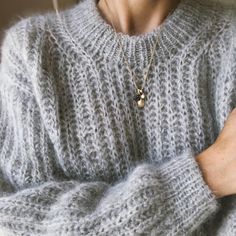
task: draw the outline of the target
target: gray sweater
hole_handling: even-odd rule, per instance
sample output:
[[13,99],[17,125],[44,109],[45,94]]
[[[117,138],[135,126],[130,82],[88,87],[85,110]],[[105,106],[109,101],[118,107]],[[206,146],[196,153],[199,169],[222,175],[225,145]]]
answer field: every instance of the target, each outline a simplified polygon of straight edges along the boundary
[[[145,88],[146,96],[146,103],[143,109],[138,108],[134,99],[135,85],[126,66],[113,29],[105,20],[98,10],[95,0],[85,0],[60,12],[61,22],[55,12],[32,15],[19,20],[6,30],[2,48],[0,75],[0,236],[83,236],[87,235],[106,236],[156,236],[183,235],[236,236],[236,199],[234,195],[218,199],[206,183],[196,160],[195,156],[214,143],[228,115],[236,105],[236,15],[233,10],[224,8],[220,5],[211,4],[204,0],[182,0],[172,15],[168,17],[160,35],[160,43],[155,52],[154,59]],[[153,31],[139,35],[128,35],[120,32],[119,35],[130,64],[136,75],[136,83],[143,82],[143,73],[151,55],[151,49],[161,28],[157,27]]]

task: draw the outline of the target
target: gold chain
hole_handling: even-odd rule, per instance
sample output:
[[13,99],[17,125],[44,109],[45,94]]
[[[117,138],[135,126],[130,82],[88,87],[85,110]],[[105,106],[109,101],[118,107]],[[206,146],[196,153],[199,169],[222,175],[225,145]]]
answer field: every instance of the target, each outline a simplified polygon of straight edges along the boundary
[[[143,85],[139,89],[134,79],[135,76],[130,67],[126,56],[125,55],[123,47],[119,37],[112,21],[111,22],[112,26],[115,32],[120,48],[122,51],[124,59],[132,78],[134,81],[135,86],[137,90],[137,92],[134,98],[135,102],[136,101],[139,108],[143,108],[145,104],[145,100],[144,87],[147,80],[150,67],[154,57],[154,53],[156,49],[156,47],[159,42],[159,37],[157,37],[157,39],[152,49],[152,52],[150,61],[147,67],[148,68],[145,68],[144,81]],[[110,12],[111,12],[106,0],[105,1],[105,3]],[[167,18],[173,13],[174,9],[168,14]],[[161,29],[165,21],[159,26]]]

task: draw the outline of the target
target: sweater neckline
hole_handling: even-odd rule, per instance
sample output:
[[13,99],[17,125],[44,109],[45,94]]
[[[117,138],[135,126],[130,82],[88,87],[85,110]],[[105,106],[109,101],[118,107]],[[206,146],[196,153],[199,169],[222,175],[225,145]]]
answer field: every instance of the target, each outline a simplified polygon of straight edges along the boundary
[[[156,37],[160,34],[159,39],[159,45],[156,50],[158,57],[170,59],[180,50],[191,42],[192,38],[196,37],[207,24],[209,17],[203,2],[205,0],[181,0],[172,14],[167,17],[163,24],[161,32],[159,26],[149,32],[137,35],[131,35],[120,32],[117,32],[121,41],[127,58],[130,63],[135,63],[139,68],[147,65],[151,56],[151,49],[156,41]],[[97,5],[97,0],[81,0],[80,2],[63,12],[64,27],[66,27],[66,30],[61,28],[62,32],[69,33],[73,40],[72,41],[67,39],[67,43],[74,43],[74,48],[81,44],[94,56],[99,54],[109,61],[113,60],[117,62],[124,60],[122,51],[120,50],[119,43],[113,28],[103,17]]]

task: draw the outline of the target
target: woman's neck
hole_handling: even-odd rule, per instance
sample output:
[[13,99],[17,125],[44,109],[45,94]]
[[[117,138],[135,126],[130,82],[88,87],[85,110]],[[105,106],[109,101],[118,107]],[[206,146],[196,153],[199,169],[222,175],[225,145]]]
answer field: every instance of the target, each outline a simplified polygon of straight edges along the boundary
[[[99,0],[97,5],[104,18],[110,23],[113,22],[116,29],[116,31],[125,33],[131,35],[136,35],[149,32],[161,24],[167,16],[172,10],[176,8],[180,1],[181,0]],[[107,8],[106,1],[108,5]]]

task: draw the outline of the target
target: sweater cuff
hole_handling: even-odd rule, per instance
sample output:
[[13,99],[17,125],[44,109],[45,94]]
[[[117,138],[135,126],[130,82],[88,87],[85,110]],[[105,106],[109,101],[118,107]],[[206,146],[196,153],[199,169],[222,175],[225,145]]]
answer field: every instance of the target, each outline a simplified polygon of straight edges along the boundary
[[[214,193],[209,187],[205,181],[203,177],[202,172],[196,160],[192,149],[188,148],[181,154],[177,156],[170,161],[164,164],[160,167],[160,171],[161,179],[164,183],[167,201],[165,201],[169,204],[169,208],[174,214],[175,218],[187,223],[188,226],[191,221],[194,225],[194,218],[199,222],[203,222],[207,218],[217,211],[220,208],[221,204]],[[193,225],[193,228],[198,227]]]

